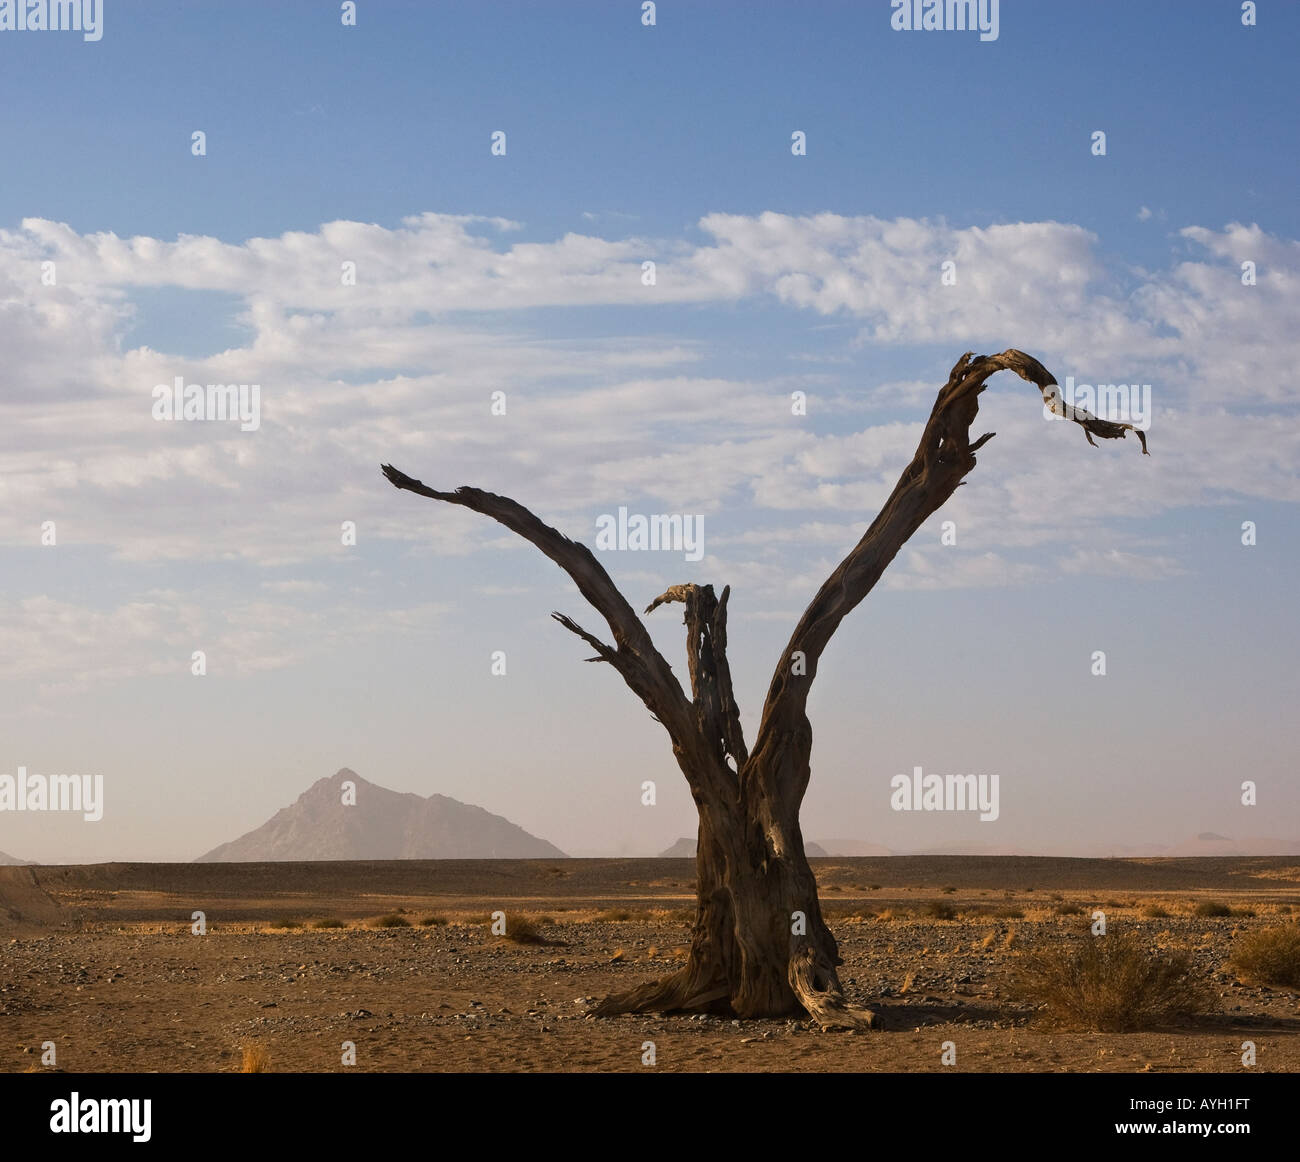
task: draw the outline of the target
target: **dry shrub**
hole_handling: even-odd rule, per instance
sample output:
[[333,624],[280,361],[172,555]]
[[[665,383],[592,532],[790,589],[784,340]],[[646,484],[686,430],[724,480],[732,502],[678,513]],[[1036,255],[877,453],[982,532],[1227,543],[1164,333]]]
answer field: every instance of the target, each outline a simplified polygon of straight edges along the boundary
[[545,945],[550,943],[539,930],[535,921],[527,916],[516,913],[507,914],[505,929],[505,939],[514,943],[524,945]]
[[1300,988],[1300,925],[1262,928],[1239,936],[1233,944],[1229,965],[1242,978],[1262,984]]
[[341,929],[346,927],[344,922],[335,918],[324,918],[313,922],[312,927],[316,929]]
[[1193,914],[1198,917],[1229,917],[1232,913],[1229,907],[1221,903],[1212,901],[1202,901],[1195,906]]
[[952,920],[956,918],[956,910],[952,905],[942,901],[930,901],[925,905],[924,914],[928,917],[941,920]]
[[421,918],[419,921],[420,926],[429,927],[438,926],[446,926],[448,922],[446,917],[435,915]]
[[631,912],[624,909],[610,909],[600,913],[596,917],[596,921],[607,922],[624,922],[632,920],[633,917]]
[[375,918],[370,921],[371,926],[378,928],[388,928],[411,927],[410,921],[404,917],[395,913],[390,913]]
[[1141,915],[1146,918],[1155,919],[1168,918],[1170,914],[1163,906],[1156,904],[1152,904],[1142,908]]
[[241,1073],[261,1073],[270,1071],[270,1057],[268,1051],[261,1045],[254,1044],[242,1046]]
[[1123,932],[1099,937],[1091,936],[1034,947],[1023,954],[1013,986],[1021,998],[1039,1005],[1044,1022],[1063,1028],[1100,1032],[1123,1032],[1159,1026],[1177,1018],[1202,1012],[1211,1004],[1208,984],[1194,975],[1189,955],[1179,950],[1153,956],[1136,936]]

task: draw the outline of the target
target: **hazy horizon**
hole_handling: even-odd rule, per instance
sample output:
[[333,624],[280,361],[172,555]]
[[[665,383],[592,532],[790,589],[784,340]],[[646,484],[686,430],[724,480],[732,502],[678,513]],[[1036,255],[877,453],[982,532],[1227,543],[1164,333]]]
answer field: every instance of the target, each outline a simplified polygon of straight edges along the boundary
[[[1130,846],[1097,844],[1049,853],[1012,847],[959,843],[903,850],[889,849],[861,836],[805,835],[805,842],[827,850],[808,853],[810,858],[884,858],[935,855],[968,857],[1008,855],[1012,856],[1074,858],[1116,858],[1166,855],[1171,858],[1231,856],[1249,847],[1248,856],[1300,855],[1300,838],[1281,836],[1227,836],[1212,832],[1203,832],[1166,845],[1156,842]],[[290,803],[284,803],[272,818],[343,776],[353,781],[360,799],[355,805],[364,810],[369,787],[392,791],[346,766],[331,775],[318,778]],[[611,853],[602,851],[564,851],[562,859],[658,858],[683,841],[695,843],[694,830],[660,850]],[[395,853],[381,858],[406,859],[474,859],[561,858],[536,856],[409,856]],[[25,863],[39,863],[49,866],[74,865],[83,861],[56,858],[35,862],[0,849],[0,855]],[[144,861],[125,855],[91,862],[190,862],[211,858],[211,850],[183,861]],[[255,834],[268,820],[260,820],[219,847]],[[345,860],[362,857],[343,856],[335,857],[314,857],[307,862],[337,859]],[[292,862],[298,857],[274,856],[275,861],[286,859]],[[852,847],[873,849],[868,851],[848,850]],[[245,862],[250,857],[244,856],[236,862]],[[392,792],[410,795],[414,792]],[[1274,846],[1263,846],[1266,840]]]

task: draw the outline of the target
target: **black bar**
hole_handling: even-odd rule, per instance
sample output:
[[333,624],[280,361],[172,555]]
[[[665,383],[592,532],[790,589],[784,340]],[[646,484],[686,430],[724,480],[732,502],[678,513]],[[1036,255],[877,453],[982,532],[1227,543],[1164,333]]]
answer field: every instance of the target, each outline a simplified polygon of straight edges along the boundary
[[[746,1136],[767,1137],[778,1122],[792,1132],[857,1134],[864,1151],[882,1129],[934,1145],[951,1132],[954,1144],[1013,1139],[1018,1130],[1052,1133],[1052,1141],[1081,1146],[1136,1140],[1146,1150],[1153,1139],[1184,1144],[1209,1140],[1221,1150],[1233,1139],[1253,1142],[1294,1131],[1297,1088],[1295,1076],[1275,1073],[1193,1074],[715,1074],[708,1077],[646,1070],[636,1074],[171,1074],[13,1074],[0,1081],[0,1113],[7,1156],[52,1146],[100,1150],[111,1137],[135,1149],[188,1147],[201,1140],[231,1147],[230,1134],[246,1130],[260,1144],[281,1136],[298,1147],[334,1150],[353,1141],[381,1154],[397,1149],[397,1128],[440,1135],[453,1123],[469,1134],[506,1135],[527,1125],[530,1145],[582,1136],[592,1150],[610,1118],[630,1132],[629,1145],[656,1122],[679,1131],[702,1119],[733,1141]],[[75,1093],[82,1118],[98,1116],[104,1098],[148,1102],[148,1141],[135,1142],[133,1131],[52,1130]]]

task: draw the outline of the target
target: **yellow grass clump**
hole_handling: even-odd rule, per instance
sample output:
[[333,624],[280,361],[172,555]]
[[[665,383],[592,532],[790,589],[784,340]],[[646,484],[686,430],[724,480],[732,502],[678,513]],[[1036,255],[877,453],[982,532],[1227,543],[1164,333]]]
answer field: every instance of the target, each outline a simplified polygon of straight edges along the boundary
[[1178,1018],[1204,1012],[1211,1002],[1208,984],[1194,974],[1189,955],[1181,951],[1152,955],[1134,934],[1114,933],[1097,937],[1089,936],[1032,947],[1023,954],[1012,987],[1021,998],[1039,1005],[1042,1021],[1057,1027],[1098,1032],[1123,1032],[1159,1026]]
[[1294,988],[1300,988],[1300,925],[1291,924],[1283,926],[1263,928],[1239,936],[1233,945],[1229,965],[1243,979],[1263,984]]
[[242,1046],[241,1073],[261,1073],[270,1071],[270,1057],[268,1051],[259,1044]]

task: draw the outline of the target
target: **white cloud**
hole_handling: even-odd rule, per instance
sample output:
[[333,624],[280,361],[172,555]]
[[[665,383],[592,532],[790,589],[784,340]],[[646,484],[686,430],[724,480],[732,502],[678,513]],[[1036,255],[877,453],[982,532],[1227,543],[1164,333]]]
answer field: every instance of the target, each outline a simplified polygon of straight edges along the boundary
[[[996,430],[967,486],[934,518],[958,521],[963,554],[908,553],[889,574],[892,586],[1019,584],[1052,571],[1164,576],[1179,567],[1176,546],[1146,547],[1132,537],[1132,522],[1245,497],[1300,501],[1300,436],[1291,368],[1300,354],[1300,244],[1246,225],[1182,230],[1168,269],[1149,273],[1116,266],[1087,229],[1053,221],[955,229],[941,221],[765,214],[704,217],[705,243],[567,235],[550,243],[520,241],[517,222],[424,213],[393,229],[351,221],[236,245],[204,237],[118,239],[35,218],[0,234],[0,340],[6,351],[6,381],[0,401],[0,542],[34,547],[42,520],[57,520],[61,545],[97,545],[117,561],[191,563],[218,560],[294,567],[293,580],[268,578],[264,592],[279,598],[321,596],[312,568],[344,561],[339,524],[352,519],[369,543],[401,543],[412,556],[447,558],[512,542],[496,527],[460,510],[416,511],[382,484],[377,465],[385,459],[444,488],[467,482],[514,495],[573,536],[589,537],[596,514],[638,497],[658,511],[706,512],[707,565],[782,607],[810,591],[856,540],[907,464],[941,379],[923,377],[939,350],[946,366],[963,350],[1025,346],[1064,379],[1151,382],[1156,410],[1148,459],[1128,440],[1089,449],[1076,428],[1044,422],[1035,392],[1008,374],[991,381],[975,431]],[[110,676],[174,662],[124,644],[141,637],[180,650],[176,616],[198,616],[181,599],[125,602],[106,612],[56,603],[6,606],[16,643],[8,676],[22,676],[54,641],[56,658],[91,640],[111,647],[87,672]],[[734,329],[746,298],[783,303],[828,350],[798,352],[761,376],[726,378],[700,367],[719,350],[659,324],[655,303],[724,307]],[[252,335],[245,346],[200,359],[120,343],[131,322],[130,291],[149,285],[236,293]],[[190,382],[261,382],[264,426],[255,434],[207,424],[160,424],[150,418],[151,388],[180,374]],[[229,632],[230,655],[247,667],[284,664],[304,611],[273,602],[261,631]],[[525,309],[630,306],[625,332],[591,337],[582,309],[524,321]],[[904,343],[919,349],[917,378],[861,375],[863,357]],[[790,416],[789,390],[817,383],[818,420]],[[1056,555],[1024,563],[1003,554],[1051,544]],[[641,286],[640,262],[658,262],[658,286]],[[341,262],[357,262],[358,287],[340,284]],[[58,285],[41,285],[40,261],[57,262]],[[507,392],[508,417],[489,414],[494,390]],[[941,284],[940,262],[956,262],[957,286]],[[1256,262],[1257,286],[1242,285],[1240,263]],[[811,361],[814,376],[791,375],[790,364]]]

